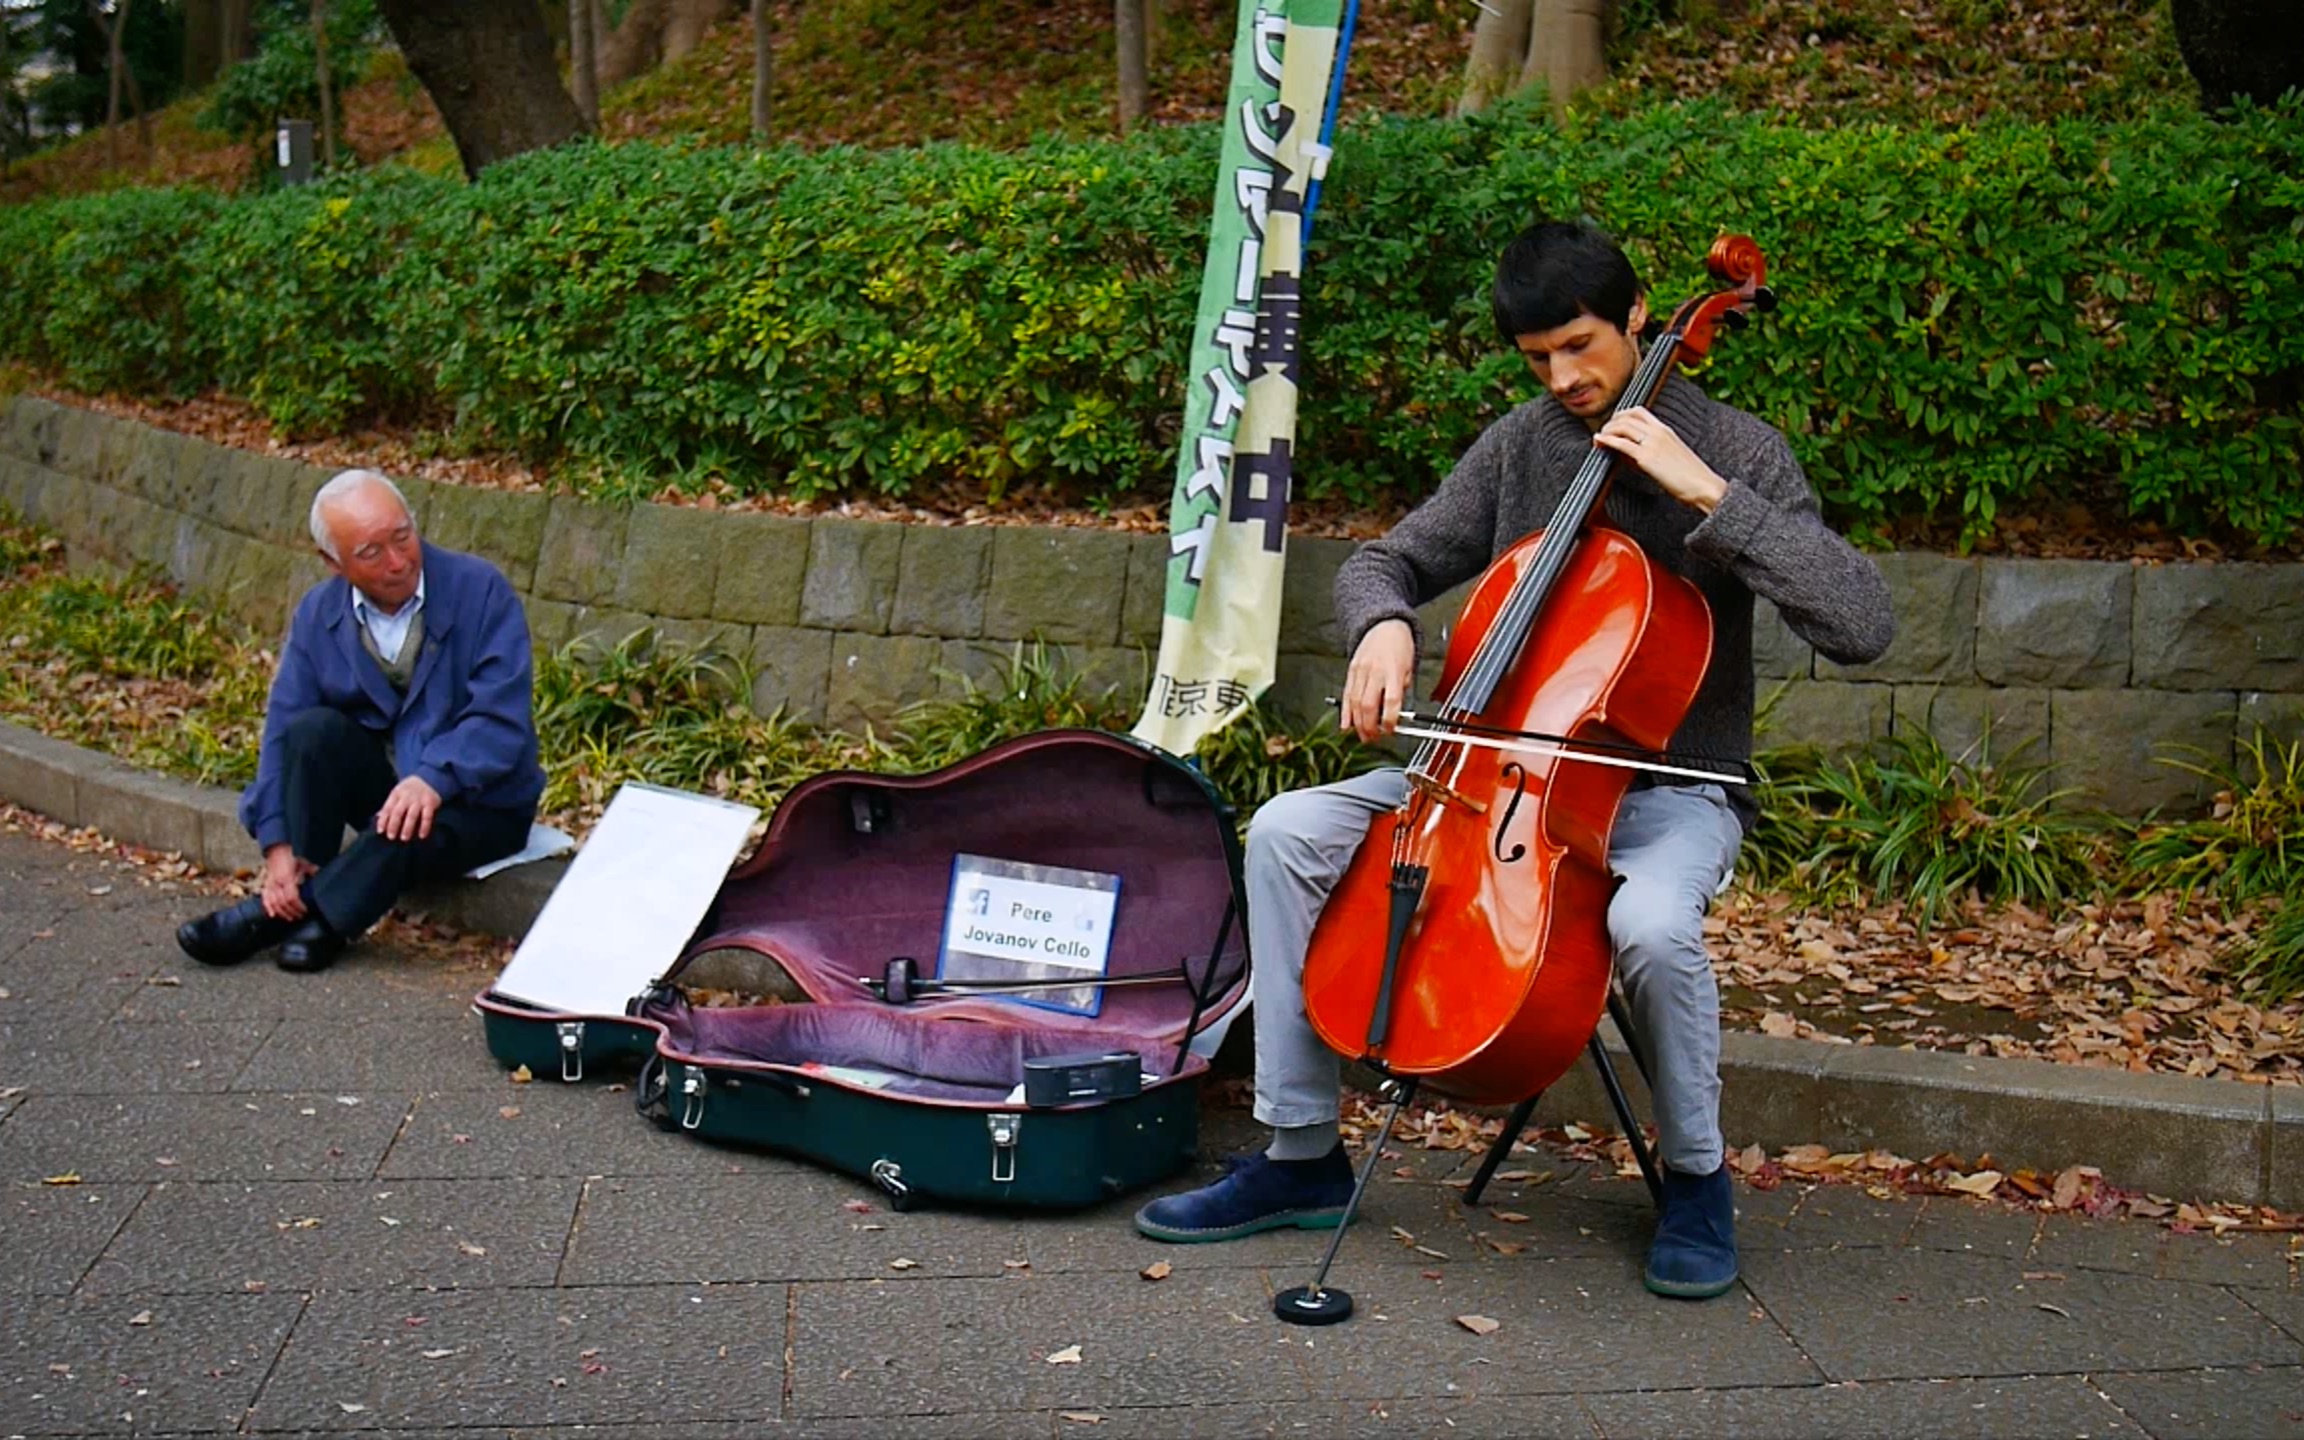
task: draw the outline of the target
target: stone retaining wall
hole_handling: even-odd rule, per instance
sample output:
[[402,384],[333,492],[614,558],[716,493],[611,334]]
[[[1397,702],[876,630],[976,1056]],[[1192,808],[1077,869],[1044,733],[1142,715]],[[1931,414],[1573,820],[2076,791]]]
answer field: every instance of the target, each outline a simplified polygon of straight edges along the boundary
[[[492,558],[525,596],[538,642],[615,641],[646,625],[681,643],[715,643],[751,663],[754,706],[844,727],[885,719],[901,704],[992,676],[1020,640],[1046,640],[1092,684],[1141,691],[1158,641],[1165,538],[1076,528],[960,527],[626,506],[420,482],[400,481],[431,540]],[[2024,739],[2080,802],[2127,813],[2200,804],[2206,783],[2164,757],[2228,762],[2260,725],[2281,738],[2304,734],[2304,565],[2007,561],[1903,552],[1880,557],[1898,609],[1899,638],[1879,663],[1850,669],[1820,659],[1764,604],[1756,653],[1768,710],[1762,744],[1811,741],[1839,750],[1916,725],[1961,750],[1991,726],[1996,752]],[[0,412],[0,504],[65,537],[72,559],[150,566],[259,627],[278,628],[303,590],[325,574],[305,530],[309,499],[328,471],[22,397]],[[1349,543],[1300,537],[1290,542],[1276,701],[1301,717],[1336,689],[1344,663],[1328,590]],[[1451,596],[1428,606],[1433,634],[1456,609]]]

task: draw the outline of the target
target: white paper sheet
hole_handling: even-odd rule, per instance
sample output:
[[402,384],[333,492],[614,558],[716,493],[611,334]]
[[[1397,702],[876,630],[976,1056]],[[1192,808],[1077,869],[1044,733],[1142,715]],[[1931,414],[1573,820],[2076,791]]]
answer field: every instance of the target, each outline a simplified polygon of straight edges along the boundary
[[496,982],[495,993],[558,1012],[615,1015],[673,964],[720,888],[759,811],[751,807],[655,786],[627,784],[618,791]]
[[558,829],[538,823],[532,823],[527,840],[522,848],[514,853],[468,871],[467,879],[482,880],[511,867],[554,857],[575,848],[574,839]]

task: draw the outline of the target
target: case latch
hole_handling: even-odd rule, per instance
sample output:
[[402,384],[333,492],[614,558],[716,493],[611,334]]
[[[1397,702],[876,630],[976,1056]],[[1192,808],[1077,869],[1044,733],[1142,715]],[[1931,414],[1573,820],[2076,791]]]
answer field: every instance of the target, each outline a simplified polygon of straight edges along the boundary
[[582,1043],[585,1027],[583,1021],[562,1021],[555,1026],[561,1053],[561,1074],[564,1081],[572,1083],[581,1080],[583,1071]]
[[688,1066],[682,1086],[682,1107],[681,1124],[683,1129],[694,1130],[700,1126],[708,1080],[706,1073],[701,1067]]
[[1001,1112],[987,1115],[987,1123],[992,1146],[991,1177],[994,1183],[1012,1183],[1016,1177],[1016,1157],[1019,1134],[1023,1117],[1017,1113]]
[[869,1176],[877,1184],[900,1206],[909,1197],[910,1187],[901,1178],[901,1167],[899,1163],[886,1157],[874,1160],[869,1169]]

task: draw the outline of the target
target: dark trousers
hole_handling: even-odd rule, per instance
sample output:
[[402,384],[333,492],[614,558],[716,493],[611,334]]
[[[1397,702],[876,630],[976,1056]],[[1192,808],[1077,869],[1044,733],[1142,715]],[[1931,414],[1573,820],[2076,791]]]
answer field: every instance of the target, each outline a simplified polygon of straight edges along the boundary
[[[338,934],[355,938],[384,915],[404,892],[419,884],[454,876],[517,851],[526,841],[534,812],[487,809],[449,802],[438,808],[429,837],[404,842],[387,839],[370,827],[397,780],[388,751],[389,738],[369,732],[340,711],[316,707],[294,715],[283,736],[283,796],[290,843],[296,855],[320,868],[303,888],[307,901]],[[341,843],[347,826],[359,832],[349,848]]]

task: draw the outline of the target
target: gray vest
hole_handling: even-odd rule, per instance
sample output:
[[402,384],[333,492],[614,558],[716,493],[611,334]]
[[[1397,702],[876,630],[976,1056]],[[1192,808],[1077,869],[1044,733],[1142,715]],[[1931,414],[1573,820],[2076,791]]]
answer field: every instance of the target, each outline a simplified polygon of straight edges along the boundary
[[412,618],[408,632],[400,648],[397,660],[388,663],[383,657],[369,628],[355,620],[364,650],[377,664],[396,692],[406,693],[423,648],[425,639],[424,615],[421,607]]

